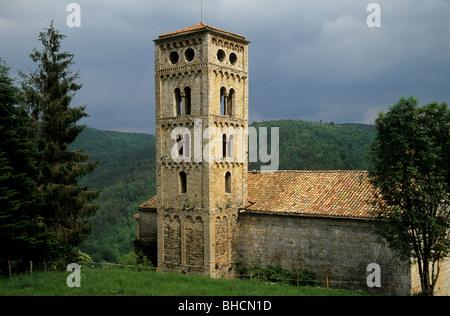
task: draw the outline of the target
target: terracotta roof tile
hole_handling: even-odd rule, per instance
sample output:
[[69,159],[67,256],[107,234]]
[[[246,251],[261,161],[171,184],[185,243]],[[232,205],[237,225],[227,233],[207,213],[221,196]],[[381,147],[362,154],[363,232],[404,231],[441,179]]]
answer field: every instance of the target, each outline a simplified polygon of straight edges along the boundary
[[[371,203],[373,188],[367,180],[367,171],[279,171],[269,173],[253,172],[248,172],[248,203],[242,206],[243,211],[273,214],[291,214],[312,216],[354,218],[371,218]],[[140,206],[140,209],[157,209],[156,196]]]
[[205,29],[206,30],[212,30],[228,34],[243,39],[245,39],[245,37],[241,35],[226,31],[207,25],[203,23],[203,21],[198,24],[182,29],[168,33],[160,35],[159,34],[159,38],[162,38],[180,34],[185,33],[201,30]]
[[156,211],[157,207],[157,196],[155,196],[149,200],[141,205],[140,205],[138,209],[142,209],[146,210],[155,209]]
[[373,189],[367,180],[367,172],[363,171],[279,171],[270,173],[252,172],[248,173],[248,191],[249,203],[242,207],[247,211],[270,213],[297,214],[321,216],[366,218],[370,217],[371,206],[369,202],[372,198]]

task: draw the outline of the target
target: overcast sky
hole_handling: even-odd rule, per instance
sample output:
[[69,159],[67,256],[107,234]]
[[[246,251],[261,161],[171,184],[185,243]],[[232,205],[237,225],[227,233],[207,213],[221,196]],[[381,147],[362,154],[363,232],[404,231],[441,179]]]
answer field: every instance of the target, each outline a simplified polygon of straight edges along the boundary
[[[277,119],[297,119],[341,123],[351,122],[372,123],[379,112],[396,103],[401,96],[415,95],[423,105],[434,101],[450,103],[450,0],[301,0],[203,0],[203,19],[206,24],[246,36],[251,41],[249,61],[250,81],[249,113],[250,122]],[[0,55],[11,68],[11,76],[17,76],[17,70],[26,71],[35,67],[28,56],[34,48],[40,48],[37,34],[53,20],[56,28],[67,36],[61,48],[76,55],[73,70],[79,70],[82,87],[72,105],[87,105],[87,112],[91,117],[82,122],[92,127],[107,130],[154,133],[154,40],[158,35],[200,23],[201,16],[200,0],[110,0],[106,1],[78,0],[81,10],[81,28],[68,28],[66,6],[73,1],[57,0],[0,0]],[[365,10],[370,2],[379,3],[381,10],[381,28],[368,28],[366,21],[370,13]]]

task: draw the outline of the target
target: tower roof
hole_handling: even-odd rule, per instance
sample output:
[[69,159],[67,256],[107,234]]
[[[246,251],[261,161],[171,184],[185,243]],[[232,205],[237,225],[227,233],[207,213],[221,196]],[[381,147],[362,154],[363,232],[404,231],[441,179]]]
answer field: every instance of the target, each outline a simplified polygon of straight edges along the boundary
[[222,30],[205,24],[202,20],[200,23],[186,28],[171,32],[160,35],[157,37],[160,39],[176,35],[181,35],[179,34],[194,32],[202,30],[209,30],[214,31],[235,37],[245,40],[245,36],[244,36],[227,31]]

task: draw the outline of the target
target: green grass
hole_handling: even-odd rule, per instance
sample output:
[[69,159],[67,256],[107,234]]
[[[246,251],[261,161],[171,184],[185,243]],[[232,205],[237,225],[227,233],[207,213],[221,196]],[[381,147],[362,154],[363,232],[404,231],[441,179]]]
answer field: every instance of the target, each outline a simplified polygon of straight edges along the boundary
[[223,279],[217,280],[206,277],[170,273],[140,272],[123,270],[93,269],[82,268],[81,273],[81,288],[70,288],[65,284],[70,272],[36,272],[12,277],[11,279],[4,277],[0,278],[0,296],[114,296],[351,296],[370,295],[369,293],[349,290],[329,290],[317,287],[298,287],[282,284],[272,284],[258,280],[227,280]]

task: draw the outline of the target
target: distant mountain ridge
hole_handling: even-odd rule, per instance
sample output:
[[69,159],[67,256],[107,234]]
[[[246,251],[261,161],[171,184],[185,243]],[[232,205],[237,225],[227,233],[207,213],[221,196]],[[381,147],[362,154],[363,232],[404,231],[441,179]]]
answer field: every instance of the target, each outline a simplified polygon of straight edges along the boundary
[[[92,189],[101,189],[102,193],[98,201],[100,207],[95,217],[89,220],[93,226],[93,232],[89,239],[79,247],[96,261],[116,262],[118,256],[133,252],[133,241],[136,235],[136,223],[133,216],[137,211],[138,206],[156,194],[156,165],[155,136],[147,134],[116,132],[86,128],[71,146],[72,150],[82,148],[90,155],[90,160],[101,160],[98,168],[92,173],[84,177],[80,182]],[[279,170],[364,170],[368,168],[368,163],[365,157],[376,134],[374,126],[361,124],[316,123],[298,120],[278,120],[261,122],[252,124],[257,130],[261,127],[267,127],[270,135],[270,127],[279,127],[279,162]],[[249,163],[249,170],[260,169],[261,162]]]

